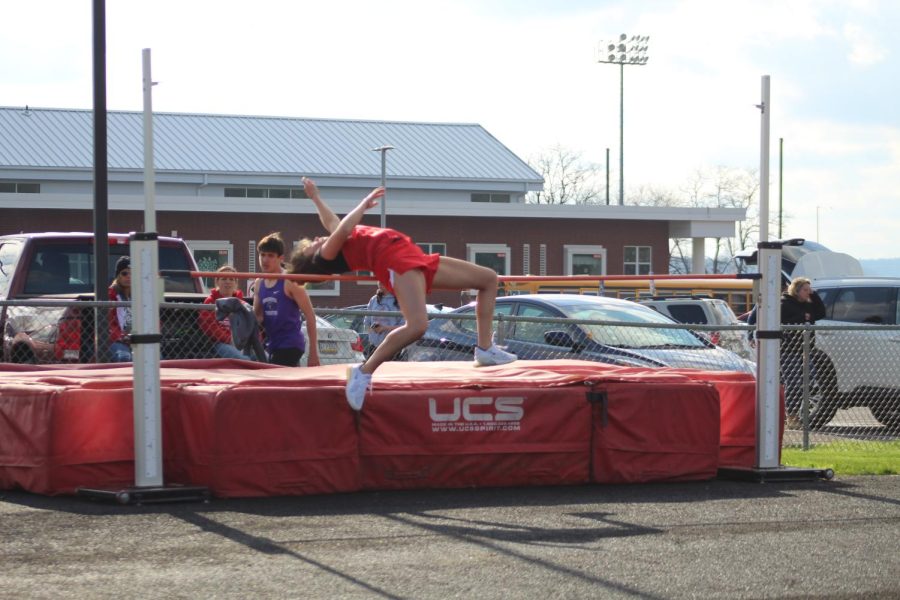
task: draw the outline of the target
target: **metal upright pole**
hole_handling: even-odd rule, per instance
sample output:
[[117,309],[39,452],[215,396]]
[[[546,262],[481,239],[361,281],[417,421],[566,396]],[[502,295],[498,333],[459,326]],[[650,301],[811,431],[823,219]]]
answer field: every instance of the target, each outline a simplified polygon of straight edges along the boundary
[[207,487],[189,485],[163,486],[161,393],[159,307],[161,287],[158,260],[158,235],[154,230],[156,225],[152,122],[150,49],[143,49],[144,149],[145,231],[130,233],[133,326],[130,336],[133,353],[133,425],[135,486],[119,489],[76,487],[76,494],[99,499],[111,499],[123,504],[188,500],[209,500],[209,491]]
[[779,463],[780,347],[780,305],[781,243],[770,243],[768,239],[769,199],[769,158],[770,86],[769,76],[765,74],[762,78],[761,121],[760,174],[760,239],[758,247],[758,264],[761,275],[761,295],[757,319],[758,358],[757,362],[756,427],[756,467],[764,469],[777,468]]
[[760,235],[759,242],[769,242],[769,236],[769,183],[770,109],[770,79],[769,75],[763,75],[761,88],[762,102],[758,107],[761,111],[760,171]]
[[782,241],[768,241],[769,133],[770,97],[769,76],[765,74],[762,78],[762,100],[758,107],[761,111],[760,186],[760,239],[757,252],[760,275],[760,296],[757,308],[757,346],[755,459],[753,468],[737,467],[721,467],[718,475],[753,479],[758,481],[823,479],[831,479],[834,474],[832,469],[811,469],[780,466],[780,408],[781,404],[780,351],[781,335],[780,308]]
[[152,112],[152,81],[150,65],[150,49],[143,49],[144,149],[145,232],[130,235],[133,291],[132,307],[134,318],[131,339],[134,355],[133,367],[134,371],[135,483],[139,487],[163,485],[161,414],[159,300],[158,235],[156,231]]
[[152,82],[151,69],[151,51],[148,47],[142,50],[143,92],[143,120],[144,142],[144,169],[145,215],[144,232],[156,232],[155,196],[155,182],[153,136],[152,85],[156,85]]

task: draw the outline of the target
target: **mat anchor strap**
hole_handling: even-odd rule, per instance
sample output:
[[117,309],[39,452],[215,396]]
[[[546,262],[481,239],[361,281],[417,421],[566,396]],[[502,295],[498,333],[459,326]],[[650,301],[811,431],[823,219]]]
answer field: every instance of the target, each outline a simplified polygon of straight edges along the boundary
[[594,404],[601,404],[601,427],[604,428],[608,425],[608,395],[606,391],[591,391],[586,394],[588,402]]

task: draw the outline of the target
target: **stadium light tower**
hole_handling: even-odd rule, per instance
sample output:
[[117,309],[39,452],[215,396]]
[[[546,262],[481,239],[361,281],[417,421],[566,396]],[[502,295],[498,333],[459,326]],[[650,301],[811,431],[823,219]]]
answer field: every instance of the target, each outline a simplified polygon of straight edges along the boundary
[[620,66],[620,141],[619,170],[620,179],[619,184],[619,205],[624,205],[624,65],[645,65],[649,59],[647,55],[649,36],[633,36],[629,37],[623,32],[617,40],[612,40],[601,43],[598,49],[597,62],[603,63],[616,64]]

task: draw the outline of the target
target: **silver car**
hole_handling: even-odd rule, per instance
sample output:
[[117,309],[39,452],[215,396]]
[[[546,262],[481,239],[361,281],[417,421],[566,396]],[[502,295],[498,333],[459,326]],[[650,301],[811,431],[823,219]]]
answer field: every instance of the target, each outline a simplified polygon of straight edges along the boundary
[[[755,373],[755,365],[732,352],[716,346],[703,337],[681,328],[672,320],[651,309],[631,301],[603,297],[568,294],[540,294],[501,297],[497,299],[495,314],[531,318],[536,320],[500,320],[498,342],[523,360],[573,358],[626,366],[691,368]],[[438,317],[432,320],[425,335],[408,349],[408,361],[446,360],[471,360],[476,340],[475,305],[471,304],[451,312],[446,319]],[[572,321],[599,321],[603,323],[573,323]],[[457,315],[470,319],[452,318]]]
[[[354,330],[336,327],[318,315],[316,319],[320,365],[352,363],[362,363],[364,359],[362,343],[358,334]],[[308,351],[301,358],[301,366],[307,366],[308,358]],[[308,339],[305,322],[302,328],[304,336]]]

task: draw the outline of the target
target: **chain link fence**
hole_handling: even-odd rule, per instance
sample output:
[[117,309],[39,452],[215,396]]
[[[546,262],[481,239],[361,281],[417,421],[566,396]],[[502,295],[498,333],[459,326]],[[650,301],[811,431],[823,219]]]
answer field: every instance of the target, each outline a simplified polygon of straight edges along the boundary
[[780,369],[785,394],[786,422],[785,445],[809,446],[818,443],[831,443],[843,440],[882,441],[897,439],[900,432],[900,326],[892,325],[845,325],[783,326]]
[[[102,323],[108,342],[118,342],[128,349],[131,324],[131,306],[129,302],[52,300],[0,301],[0,322],[3,328],[2,362],[33,364],[70,364],[104,362],[116,362],[116,347],[96,348],[96,323]],[[214,357],[214,340],[201,330],[200,315],[204,310],[212,314],[214,307],[210,305],[170,302],[162,302],[160,308],[161,358],[166,359],[190,359]],[[126,334],[120,341],[117,330]]]
[[[900,440],[900,326],[870,325],[841,326],[783,326],[781,369],[786,409],[784,445],[808,447],[822,443]],[[496,341],[525,360],[573,358],[627,366],[688,368],[756,372],[752,344],[753,327],[744,325],[723,326],[624,322],[527,316],[498,315],[495,322]],[[108,348],[95,350],[95,322],[109,325],[113,319],[120,319],[129,303],[58,300],[0,301],[0,322],[3,332],[2,361],[7,363],[70,364],[112,361],[113,355]],[[216,358],[215,342],[204,330],[204,320],[214,320],[213,305],[168,302],[160,304],[161,355],[163,359]],[[432,321],[426,336],[408,348],[398,359],[411,361],[472,360],[476,340],[474,314],[430,313]],[[397,315],[393,313],[319,308],[316,312],[339,328],[354,330],[359,335],[340,338],[322,333],[328,325],[319,325],[320,353],[325,362],[358,362],[367,339],[363,324],[365,315]],[[355,346],[349,355],[338,350],[339,343]]]

